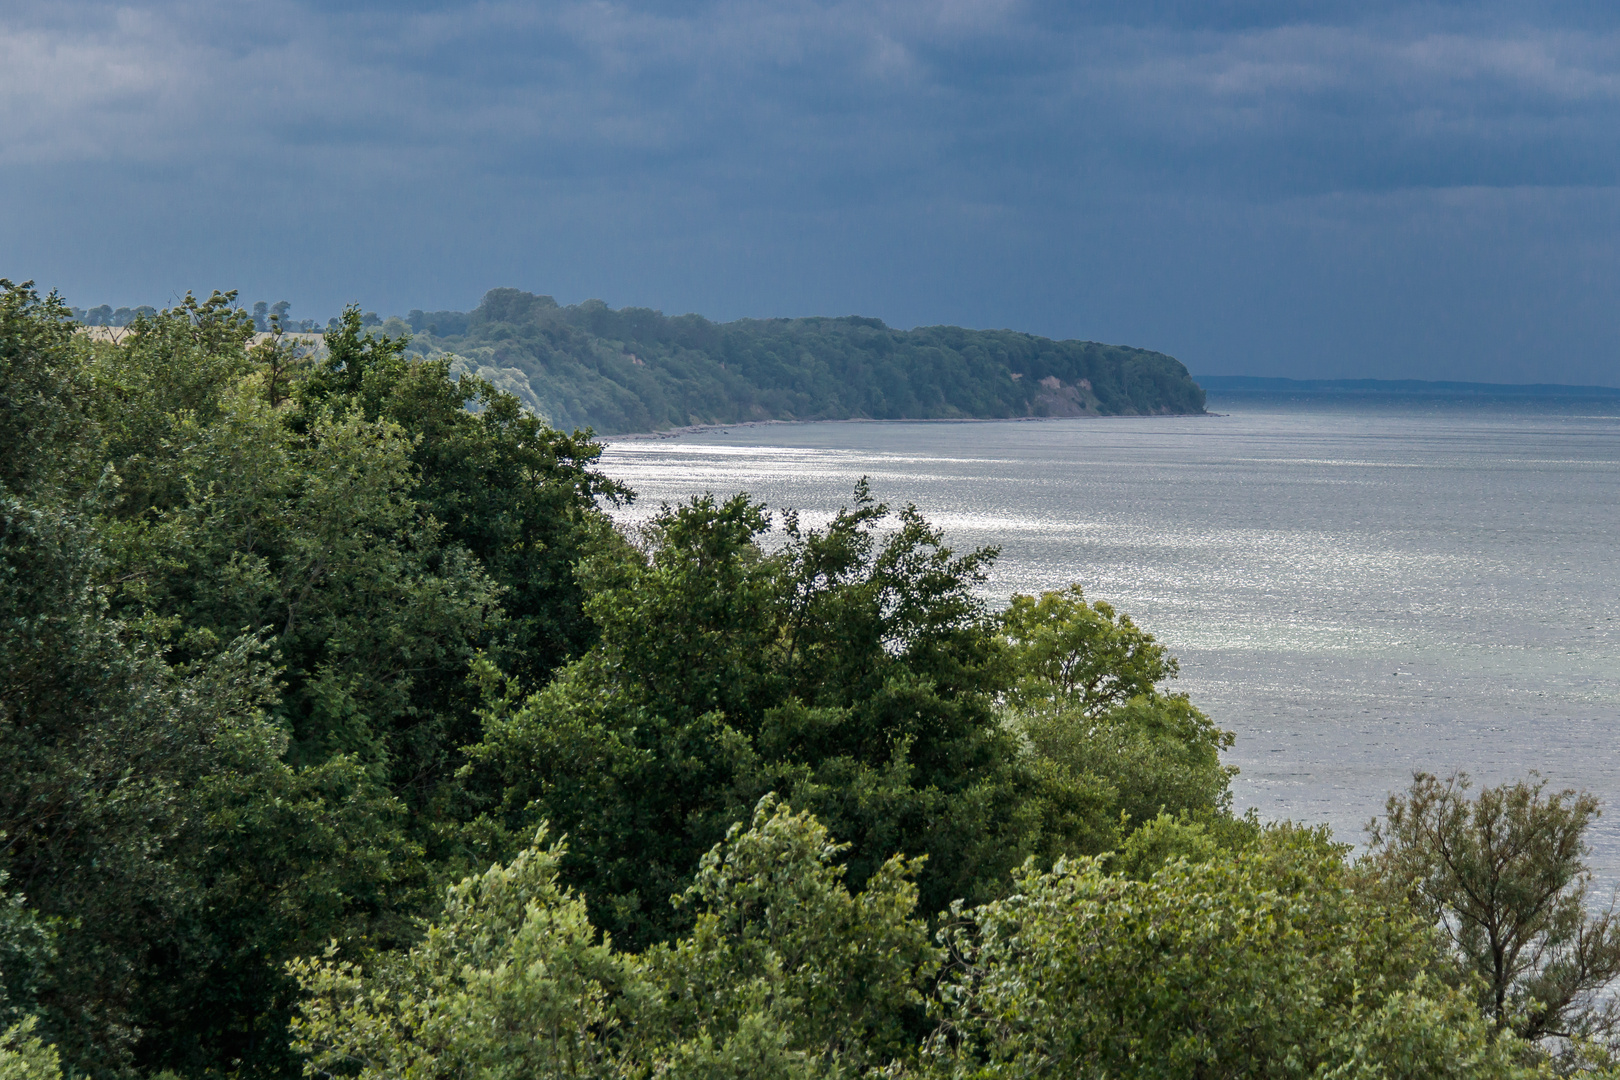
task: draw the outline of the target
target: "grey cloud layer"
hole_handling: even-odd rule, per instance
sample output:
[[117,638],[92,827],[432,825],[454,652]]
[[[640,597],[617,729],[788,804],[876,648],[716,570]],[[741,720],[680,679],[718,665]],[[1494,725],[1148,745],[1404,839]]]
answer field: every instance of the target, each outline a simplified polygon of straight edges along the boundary
[[[86,289],[182,288],[223,270],[326,306],[365,293],[376,306],[444,306],[497,282],[726,315],[861,309],[898,320],[971,322],[1125,340],[1185,352],[1203,370],[1339,364],[1425,336],[1436,322],[1423,297],[1456,310],[1446,376],[1475,362],[1507,372],[1563,298],[1578,314],[1554,349],[1585,380],[1613,365],[1615,322],[1594,299],[1620,280],[1609,223],[1620,186],[1620,14],[1598,5],[1199,2],[1043,3],[1002,0],[740,3],[187,3],[0,5],[0,179],[39,202],[32,217],[0,220],[0,249],[29,254],[34,265],[0,270]],[[1516,296],[1520,322],[1504,322],[1502,295]]]
[[1012,155],[1003,165],[1013,175],[1104,162],[1124,181],[1257,183],[1325,190],[1422,185],[1613,183],[1620,153],[1620,31],[1496,24],[1466,32],[1395,18],[1221,29],[1059,22],[1017,3],[954,1],[930,4],[714,4],[681,16],[608,3],[488,4],[403,13],[322,11],[295,4],[107,6],[54,4],[45,18],[20,8],[0,18],[0,162],[159,161],[227,152],[255,159],[336,146],[449,153],[561,174],[613,173],[629,162],[744,175],[786,159],[824,179],[921,155],[921,164],[954,172],[959,152]]

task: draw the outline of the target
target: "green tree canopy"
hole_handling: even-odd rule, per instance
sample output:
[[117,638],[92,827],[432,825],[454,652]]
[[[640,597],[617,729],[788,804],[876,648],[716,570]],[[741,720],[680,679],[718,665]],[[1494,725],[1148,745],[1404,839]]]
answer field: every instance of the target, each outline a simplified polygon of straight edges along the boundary
[[931,855],[922,883],[924,904],[942,904],[1003,874],[1035,824],[1021,817],[1014,743],[998,722],[991,694],[1004,668],[993,620],[972,592],[992,552],[953,553],[912,508],[898,514],[897,529],[881,529],[891,513],[862,489],[825,531],[805,530],[790,516],[774,551],[762,545],[771,521],[763,507],[740,496],[721,503],[705,497],[661,513],[645,534],[645,548],[610,546],[586,560],[587,611],[600,628],[600,642],[536,696],[496,707],[468,774],[504,829],[515,834],[546,818],[570,835],[569,879],[590,897],[597,919],[625,940],[656,941],[683,924],[663,899],[686,888],[702,854],[765,793],[774,790],[812,810],[846,843],[852,884],[860,885],[895,851]]
[[1051,835],[1065,837],[1064,845],[1048,853],[1099,854],[1117,849],[1135,829],[1166,812],[1199,820],[1217,836],[1229,841],[1252,830],[1231,820],[1229,783],[1236,770],[1221,764],[1220,754],[1232,745],[1233,735],[1218,728],[1183,695],[1168,693],[1165,684],[1177,674],[1177,663],[1154,639],[1105,602],[1087,603],[1078,585],[1034,597],[1015,594],[1000,621],[1010,667],[1008,689],[1004,695],[1004,726],[1020,739],[1027,767],[1037,779],[1042,819]]
[[277,1075],[292,1067],[283,1033],[293,988],[280,965],[332,938],[353,950],[409,941],[417,909],[467,858],[454,827],[456,748],[479,737],[468,665],[482,653],[536,684],[592,636],[571,562],[606,527],[594,500],[622,492],[589,470],[597,450],[585,436],[554,433],[478,380],[452,380],[446,363],[406,363],[399,340],[361,338],[353,311],[314,357],[280,335],[254,347],[251,320],[222,293],[139,318],[116,344],[75,336],[62,304],[6,282],[0,308],[0,422],[7,445],[0,505],[0,832],[13,903],[0,948],[9,1011],[29,1013],[75,1069],[111,1076],[154,1067]]
[[1110,874],[1101,858],[1062,860],[1047,873],[1026,865],[1011,895],[974,909],[955,908],[958,921],[945,932],[952,956],[939,996],[940,1027],[929,1043],[927,1074],[945,1077],[1416,1077],[1505,1077],[1517,1074],[1514,1040],[1498,1037],[1468,997],[1429,977],[1432,940],[1425,925],[1402,908],[1369,903],[1351,889],[1342,845],[1331,844],[1322,830],[1270,828],[1236,852],[1209,851],[1198,861],[1175,857],[1145,880]]
[[316,1074],[373,1078],[420,1075],[625,1078],[650,1075],[752,1078],[859,1075],[865,1067],[900,1064],[916,1055],[903,1023],[908,1010],[918,1009],[936,954],[914,912],[913,865],[891,858],[857,896],[846,890],[827,832],[813,818],[767,799],[756,808],[750,829],[735,828],[708,855],[684,901],[698,912],[690,935],[638,955],[621,952],[591,927],[584,901],[560,881],[561,845],[545,846],[544,832],[514,860],[456,884],[420,944],[365,969],[330,957],[293,965],[308,996],[294,1028]]
[[1545,780],[1520,781],[1483,789],[1470,800],[1468,776],[1458,773],[1444,779],[1419,772],[1406,794],[1390,796],[1385,817],[1369,824],[1369,866],[1389,888],[1402,893],[1442,930],[1459,975],[1478,989],[1480,1007],[1499,1026],[1526,1040],[1594,1040],[1610,1044],[1620,1032],[1620,1005],[1608,991],[1620,973],[1620,918],[1613,904],[1593,912],[1589,907],[1592,879],[1583,859],[1588,851],[1586,834],[1599,809],[1595,797],[1570,790],[1547,793]]

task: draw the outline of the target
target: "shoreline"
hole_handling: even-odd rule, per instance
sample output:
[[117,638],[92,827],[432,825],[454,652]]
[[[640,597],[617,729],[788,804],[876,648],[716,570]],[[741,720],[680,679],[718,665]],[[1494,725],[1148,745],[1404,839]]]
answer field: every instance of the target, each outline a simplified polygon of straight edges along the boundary
[[864,417],[833,419],[785,420],[773,419],[693,425],[650,432],[637,432],[595,436],[598,441],[639,441],[677,438],[686,435],[743,428],[783,425],[840,424],[941,424],[1040,423],[1063,421],[1098,421],[1136,419],[1172,419],[1220,417],[1228,414],[1205,411],[1201,413],[1181,413],[1057,416],[918,418],[879,419]]

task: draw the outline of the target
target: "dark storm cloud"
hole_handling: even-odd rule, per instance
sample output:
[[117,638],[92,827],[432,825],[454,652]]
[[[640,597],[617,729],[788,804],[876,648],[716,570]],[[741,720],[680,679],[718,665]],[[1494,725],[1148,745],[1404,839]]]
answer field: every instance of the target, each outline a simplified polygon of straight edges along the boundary
[[934,3],[618,4],[277,3],[100,5],[0,6],[0,173],[15,196],[0,223],[1,272],[59,284],[83,301],[142,302],[214,283],[291,297],[310,315],[354,296],[381,310],[469,304],[495,283],[726,316],[860,310],[901,322],[954,321],[1133,342],[1177,352],[1199,371],[1356,373],[1616,381],[1615,248],[1620,167],[1620,19],[1599,5],[1174,3],[1052,4],[957,0]]

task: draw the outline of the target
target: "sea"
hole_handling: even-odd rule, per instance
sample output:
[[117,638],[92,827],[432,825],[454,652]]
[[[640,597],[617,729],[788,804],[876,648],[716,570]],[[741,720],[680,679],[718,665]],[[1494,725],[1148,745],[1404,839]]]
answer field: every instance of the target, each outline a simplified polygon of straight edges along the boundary
[[1606,811],[1592,831],[1592,869],[1606,890],[1620,877],[1620,400],[1211,394],[1209,416],[962,422],[843,422],[739,426],[607,441],[601,467],[639,494],[618,516],[632,527],[669,505],[703,494],[745,492],[776,510],[797,509],[806,524],[825,523],[864,477],[882,502],[914,505],[959,549],[994,546],[1000,553],[982,593],[989,604],[1074,583],[1129,614],[1179,658],[1174,686],[1235,737],[1235,807],[1275,819],[1329,824],[1342,841],[1361,843],[1365,827],[1418,772],[1467,772],[1478,786],[1538,775],[1554,789],[1583,789],[1597,795]]

